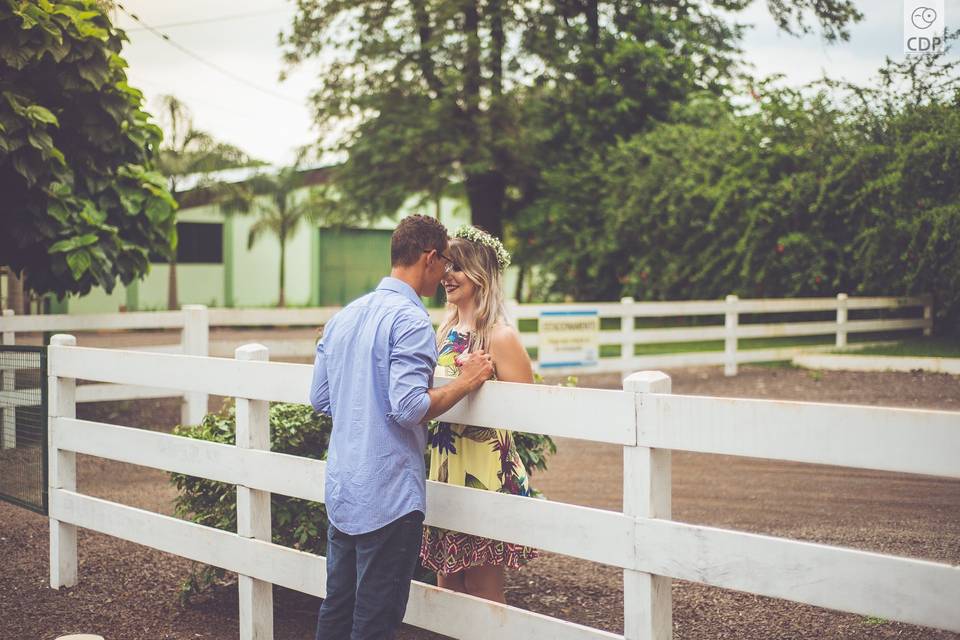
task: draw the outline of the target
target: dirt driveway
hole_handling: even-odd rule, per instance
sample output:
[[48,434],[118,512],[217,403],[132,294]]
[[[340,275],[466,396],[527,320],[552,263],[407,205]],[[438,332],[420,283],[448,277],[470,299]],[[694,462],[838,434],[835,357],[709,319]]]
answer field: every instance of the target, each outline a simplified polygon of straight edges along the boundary
[[[927,477],[677,452],[673,455],[673,517],[678,520],[960,564],[960,482]],[[236,587],[221,588],[186,609],[177,605],[177,585],[188,572],[191,562],[93,533],[80,532],[80,585],[57,592],[47,588],[47,526],[44,518],[0,502],[0,640],[49,640],[69,632],[95,632],[110,640],[227,639],[237,638]],[[677,581],[673,587],[675,639],[859,638],[960,639],[959,635]],[[671,371],[674,393],[738,397],[759,397],[960,410],[960,379],[946,375],[815,372],[747,365],[736,378],[724,378],[718,367]],[[614,568],[547,553],[529,567],[508,577],[508,600],[510,604],[622,633],[622,571]],[[562,440],[548,471],[532,479],[551,499],[600,508],[621,509],[622,449],[612,446]],[[164,473],[83,457],[78,467],[81,491],[168,514],[173,493]],[[167,431],[179,415],[176,401],[162,400],[80,406],[81,417]],[[317,600],[278,588],[275,607],[277,640],[311,638]],[[619,387],[618,376],[581,379],[581,386]],[[440,637],[407,627],[400,636],[408,640]]]

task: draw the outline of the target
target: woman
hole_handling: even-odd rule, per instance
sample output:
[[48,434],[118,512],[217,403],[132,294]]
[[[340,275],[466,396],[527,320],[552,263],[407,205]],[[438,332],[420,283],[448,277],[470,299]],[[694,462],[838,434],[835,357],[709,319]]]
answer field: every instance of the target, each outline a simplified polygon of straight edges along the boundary
[[[511,259],[498,239],[469,225],[457,231],[449,246],[450,262],[442,283],[447,294],[448,314],[438,329],[439,367],[445,368],[447,375],[457,376],[460,364],[472,350],[483,349],[493,358],[496,379],[509,382],[533,383],[531,363],[515,329],[507,323],[502,288],[502,274]],[[520,495],[529,495],[528,477],[509,431],[440,422],[431,427],[429,438],[430,464],[429,479],[450,484]],[[438,586],[504,603],[504,568],[518,568],[538,554],[533,548],[426,526],[420,559],[426,568],[438,572]]]

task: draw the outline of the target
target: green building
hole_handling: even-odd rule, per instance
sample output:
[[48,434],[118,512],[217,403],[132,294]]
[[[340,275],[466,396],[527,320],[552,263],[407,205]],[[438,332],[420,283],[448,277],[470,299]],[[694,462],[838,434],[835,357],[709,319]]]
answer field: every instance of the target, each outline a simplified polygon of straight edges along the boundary
[[[271,307],[277,304],[279,293],[280,246],[276,237],[268,234],[260,237],[248,250],[248,233],[258,216],[256,201],[249,213],[225,216],[217,204],[204,204],[202,189],[182,193],[181,200],[184,204],[178,212],[178,236],[177,288],[179,304],[203,304],[213,307]],[[419,211],[412,200],[399,211],[369,224],[352,228],[332,229],[302,223],[286,247],[286,306],[340,306],[372,289],[389,270],[389,246],[392,229],[403,216]],[[144,277],[126,287],[119,283],[110,294],[99,288],[82,297],[71,296],[62,301],[53,300],[51,313],[92,313],[166,309],[170,265],[158,258]],[[240,184],[257,173],[278,170],[270,167],[252,167],[222,171],[209,176],[189,176],[182,182],[189,186],[201,184],[201,178]],[[470,220],[469,207],[462,200],[442,199],[439,208],[439,218],[451,231]],[[306,170],[304,191],[323,181],[327,170],[321,167]],[[436,214],[436,205],[431,205],[429,213]]]

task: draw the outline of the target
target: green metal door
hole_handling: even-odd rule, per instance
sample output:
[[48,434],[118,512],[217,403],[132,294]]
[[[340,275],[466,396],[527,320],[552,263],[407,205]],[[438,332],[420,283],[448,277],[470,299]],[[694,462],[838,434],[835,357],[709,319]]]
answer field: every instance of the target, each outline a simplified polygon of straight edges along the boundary
[[342,306],[374,289],[382,278],[390,273],[390,246],[391,230],[343,229],[339,230],[319,229],[319,306]]

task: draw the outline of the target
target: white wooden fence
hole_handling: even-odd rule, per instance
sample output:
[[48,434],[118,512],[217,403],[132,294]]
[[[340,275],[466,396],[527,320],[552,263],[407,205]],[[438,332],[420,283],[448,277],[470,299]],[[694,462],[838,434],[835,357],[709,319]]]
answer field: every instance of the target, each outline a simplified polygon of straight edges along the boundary
[[[417,583],[413,585],[405,621],[419,627],[463,639],[513,638],[663,640],[672,636],[671,578],[960,632],[960,566],[671,521],[671,451],[675,449],[960,478],[960,413],[789,402],[670,395],[670,377],[656,371],[629,375],[620,391],[490,382],[442,416],[445,420],[616,444],[624,447],[624,511],[614,512],[429,482],[426,523],[619,567],[624,571],[624,636]],[[303,403],[309,394],[311,366],[268,362],[266,348],[256,344],[238,348],[235,360],[76,347],[72,336],[54,336],[49,351],[51,586],[57,588],[78,583],[77,527],[89,529],[239,573],[240,638],[270,639],[273,625],[271,583],[321,597],[325,594],[325,558],[270,543],[270,493],[317,501],[324,500],[324,462],[270,452],[267,408],[270,401]],[[81,494],[75,481],[77,452],[238,485],[238,531],[230,533]],[[75,419],[76,379],[164,388],[178,392],[233,396],[237,403],[237,446]]]
[[[600,359],[596,366],[538,369],[553,374],[574,374],[722,364],[726,375],[736,375],[738,363],[788,360],[801,353],[834,348],[830,345],[738,350],[738,339],[824,335],[835,334],[835,347],[845,347],[849,333],[922,329],[928,336],[932,327],[932,299],[929,295],[908,298],[884,297],[849,298],[845,293],[832,298],[779,299],[745,299],[729,296],[723,301],[635,302],[627,297],[619,303],[509,305],[514,320],[537,320],[543,312],[592,310],[602,319],[618,319],[621,329],[600,331],[600,345],[620,345],[621,356]],[[130,348],[139,351],[229,356],[237,345],[233,343],[210,343],[209,327],[266,326],[323,326],[340,308],[332,307],[305,309],[208,309],[201,305],[185,305],[182,311],[78,315],[14,316],[6,310],[0,322],[3,344],[15,344],[17,332],[59,332],[93,330],[152,329],[180,329],[181,337],[179,344]],[[77,387],[77,402],[166,397],[172,395],[169,389],[138,386],[96,384]],[[724,351],[635,355],[633,346],[723,339]],[[747,324],[740,323],[741,314],[752,314],[836,311],[836,321]],[[660,318],[723,315],[724,325],[685,327],[634,329],[635,318]],[[848,310],[892,309],[922,307],[924,317],[913,319],[848,320]],[[313,339],[274,340],[265,339],[275,357],[312,356],[315,343]],[[207,394],[192,392],[183,394],[182,423],[198,423],[207,410]],[[525,347],[539,348],[541,339],[535,331],[520,334]],[[14,409],[0,408],[4,425],[12,424],[10,417]],[[430,311],[435,323],[441,320],[445,311],[436,308]],[[9,430],[5,425],[0,441],[10,443]],[[10,373],[4,373],[0,384],[11,384]]]
[[[712,365],[723,365],[726,376],[736,375],[738,363],[789,360],[798,353],[846,347],[848,334],[922,329],[926,336],[932,332],[932,297],[928,295],[912,297],[851,297],[842,293],[833,298],[741,299],[732,295],[721,301],[635,302],[627,297],[619,303],[597,303],[520,305],[513,308],[518,319],[536,319],[544,312],[554,311],[597,310],[601,319],[620,318],[620,330],[600,331],[600,345],[620,345],[621,357],[601,358],[596,366],[580,369],[550,369],[550,373],[605,372],[622,372],[641,369]],[[835,334],[835,345],[745,349],[737,347],[739,339],[796,337]],[[634,355],[634,346],[713,340],[724,342],[724,351]],[[723,316],[723,324],[702,326],[634,329],[635,318],[665,318],[690,316]],[[740,318],[745,314],[793,313],[835,311],[835,321],[772,322],[744,324]],[[848,310],[903,309],[922,308],[922,318],[848,320]],[[539,335],[525,332],[522,336],[525,347],[539,347]]]
[[[181,331],[181,342],[176,345],[162,345],[130,349],[156,352],[179,353],[202,356],[209,355],[209,313],[207,308],[201,305],[185,305],[181,311],[67,315],[45,315],[15,316],[13,310],[4,310],[0,322],[0,332],[4,345],[16,344],[16,333],[105,330],[144,329],[176,329]],[[77,402],[155,398],[176,395],[165,389],[126,385],[91,384],[78,386],[76,397]],[[185,393],[181,419],[185,424],[197,424],[207,412],[207,394]],[[3,389],[12,389],[12,372],[3,371]],[[11,408],[0,408],[0,412],[15,411]]]

